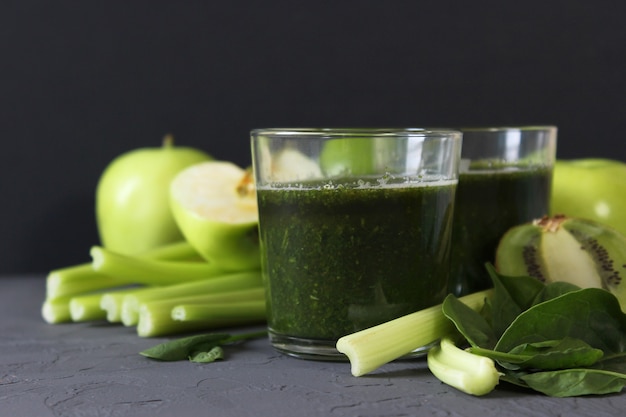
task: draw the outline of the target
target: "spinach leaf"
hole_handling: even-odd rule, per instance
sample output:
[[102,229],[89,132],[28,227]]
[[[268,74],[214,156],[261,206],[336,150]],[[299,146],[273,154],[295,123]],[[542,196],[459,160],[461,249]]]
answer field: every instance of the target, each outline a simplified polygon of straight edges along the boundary
[[170,361],[187,360],[191,354],[196,352],[207,351],[213,347],[219,345],[228,339],[231,335],[223,333],[213,333],[193,336],[177,339],[159,344],[153,347],[140,352],[141,355],[154,359],[165,361]]
[[454,295],[450,294],[444,300],[442,307],[443,314],[453,322],[457,329],[466,339],[472,346],[490,348],[494,347],[498,339],[487,321],[483,316],[466,305],[457,299]]
[[595,394],[604,394],[620,392],[626,384],[626,374],[622,374],[594,369],[576,368],[556,371],[536,372],[531,373],[521,376],[521,380],[529,387],[550,396],[557,397],[565,397]]
[[493,330],[498,338],[518,315],[529,308],[537,296],[544,288],[544,284],[535,278],[531,277],[520,276],[512,277],[498,274],[495,269],[490,263],[486,265],[489,274],[494,285],[494,295],[490,301],[490,313]]
[[626,316],[622,312],[618,301],[612,294],[605,290],[596,288],[587,288],[582,290],[571,291],[533,306],[519,315],[502,335],[494,349],[503,352],[509,352],[517,346],[526,343],[535,343],[549,340],[562,339],[567,337],[581,340],[593,347],[601,350],[607,355],[622,352],[626,347]]
[[565,338],[558,340],[549,340],[533,343],[525,343],[517,346],[509,352],[502,352],[479,348],[470,348],[470,352],[489,357],[498,362],[501,367],[510,370],[531,369],[552,370],[585,366],[590,366],[594,364],[603,357],[604,353],[599,349],[593,348],[583,341],[578,339]]
[[224,359],[224,352],[222,346],[213,346],[210,350],[206,351],[201,351],[192,353],[189,357],[190,362],[205,363],[210,363],[215,361]]
[[197,335],[181,338],[162,343],[140,352],[141,355],[154,359],[164,361],[171,361],[188,360],[192,362],[208,363],[225,358],[222,346],[240,341],[259,338],[267,336],[267,331],[261,331],[255,332],[232,335],[225,333],[213,333]]
[[552,396],[560,397],[620,392],[626,384],[626,317],[616,297],[606,290],[594,288],[581,289],[571,284],[558,282],[546,285],[531,277],[511,277],[498,274],[491,264],[486,265],[494,285],[493,296],[481,313],[473,312],[451,294],[443,303],[443,311],[470,344],[470,352],[492,358],[503,373],[501,380]]

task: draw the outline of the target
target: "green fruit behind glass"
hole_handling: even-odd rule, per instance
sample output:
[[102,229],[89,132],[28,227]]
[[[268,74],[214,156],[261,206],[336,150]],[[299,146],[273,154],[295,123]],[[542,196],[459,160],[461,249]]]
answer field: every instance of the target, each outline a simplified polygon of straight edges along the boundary
[[174,146],[172,137],[168,136],[164,139],[162,147],[142,148],[129,151],[117,157],[106,167],[99,180],[96,192],[96,216],[98,231],[102,245],[108,249],[127,254],[137,254],[165,244],[183,240],[182,235],[172,216],[169,205],[169,185],[176,174],[186,167],[204,161],[212,159],[210,155],[196,148]]
[[584,218],[597,221],[612,227],[626,235],[626,163],[614,160],[590,158],[589,159],[567,160],[557,160],[554,170],[551,210],[551,214],[564,214],[570,217]]

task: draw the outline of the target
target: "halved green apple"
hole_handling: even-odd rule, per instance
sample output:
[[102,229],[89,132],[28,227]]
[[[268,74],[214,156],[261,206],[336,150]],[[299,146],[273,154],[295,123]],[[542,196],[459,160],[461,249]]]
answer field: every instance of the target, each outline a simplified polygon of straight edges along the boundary
[[173,180],[170,187],[170,205],[174,218],[187,241],[208,261],[226,270],[238,271],[256,269],[260,268],[260,256],[258,236],[258,213],[256,196],[251,173],[230,162],[222,161],[209,161],[194,165],[180,172]]

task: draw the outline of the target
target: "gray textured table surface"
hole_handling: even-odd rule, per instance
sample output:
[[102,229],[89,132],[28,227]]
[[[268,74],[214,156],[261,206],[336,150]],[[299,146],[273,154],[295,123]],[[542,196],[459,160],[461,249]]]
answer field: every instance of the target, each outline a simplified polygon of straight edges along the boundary
[[265,340],[256,340],[229,350],[227,360],[209,364],[195,364],[188,362],[158,362],[142,357],[138,352],[166,339],[141,339],[129,328],[103,323],[48,325],[40,317],[40,306],[44,296],[44,278],[40,276],[0,277],[0,416],[17,417],[60,416],[210,416],[223,417],[374,416],[591,416],[595,417],[622,416],[626,414],[626,393],[600,397],[568,398],[550,398],[501,386],[487,396],[478,398],[463,394],[438,382],[429,372],[423,360],[391,363],[370,375],[357,378],[351,376],[349,364],[309,361],[291,358],[275,352]]

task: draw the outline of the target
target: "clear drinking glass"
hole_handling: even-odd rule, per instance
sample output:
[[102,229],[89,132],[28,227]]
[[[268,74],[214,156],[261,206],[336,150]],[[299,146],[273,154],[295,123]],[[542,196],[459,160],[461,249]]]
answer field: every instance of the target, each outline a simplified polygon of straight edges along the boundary
[[501,237],[509,228],[549,214],[549,206],[551,191],[552,173],[556,152],[557,128],[553,126],[524,126],[520,127],[492,127],[459,129],[463,132],[462,158],[455,206],[450,285],[450,291],[459,296],[487,288],[492,286],[485,266],[486,262],[494,262],[496,248]]
[[412,129],[259,129],[251,132],[253,166],[259,211],[259,231],[268,313],[268,325],[271,343],[277,350],[301,358],[333,360],[346,360],[335,348],[336,341],[342,336],[441,302],[448,290],[449,260],[452,219],[462,137],[459,131]]

